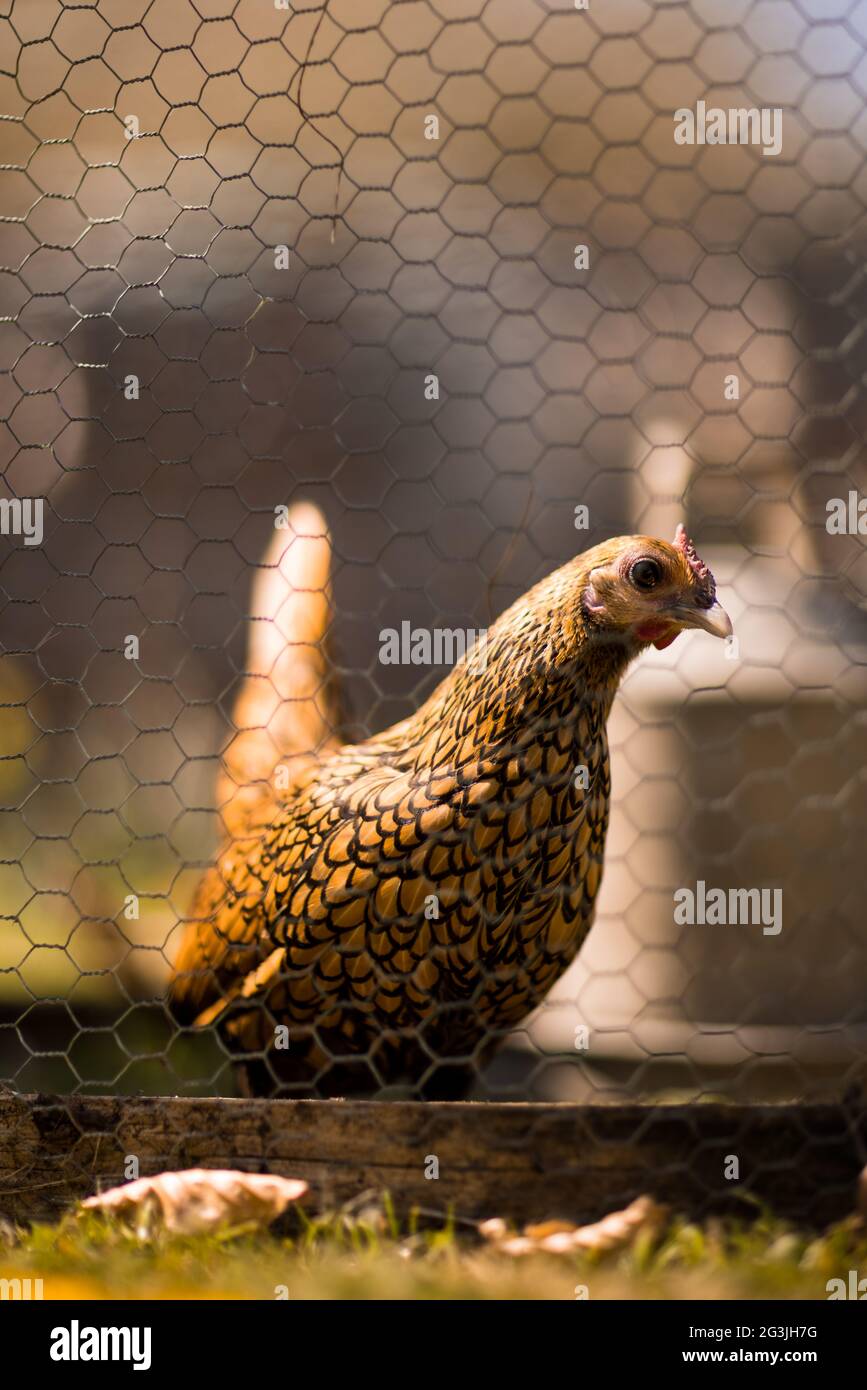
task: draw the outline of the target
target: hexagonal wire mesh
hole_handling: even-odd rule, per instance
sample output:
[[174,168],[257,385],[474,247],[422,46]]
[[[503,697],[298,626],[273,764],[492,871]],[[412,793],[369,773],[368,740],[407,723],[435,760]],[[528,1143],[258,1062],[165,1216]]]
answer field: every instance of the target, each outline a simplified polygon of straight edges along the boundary
[[[597,923],[578,960],[476,1080],[476,1095],[589,1099],[642,1095],[816,1096],[863,1077],[867,1045],[863,916],[865,553],[857,528],[831,535],[825,503],[863,489],[866,0],[596,0],[583,12],[569,0],[300,0],[100,0],[91,6],[14,0],[2,25],[2,325],[4,497],[46,499],[42,544],[2,538],[0,1074],[14,1089],[234,1093],[230,1054],[216,1031],[179,1030],[162,1003],[180,924],[221,837],[215,790],[245,656],[252,575],[274,533],[275,507],[310,498],[326,513],[334,545],[333,659],[349,710],[341,734],[357,740],[413,713],[445,670],[379,662],[382,629],[479,628],[552,568],[603,537],[639,530],[668,537],[684,518],[717,576],[739,640],[727,650],[698,633],[642,658],[626,680],[611,721],[613,809]],[[675,924],[673,891],[698,884],[782,889],[783,931]],[[783,108],[783,146],[677,144],[673,110],[707,106]]]

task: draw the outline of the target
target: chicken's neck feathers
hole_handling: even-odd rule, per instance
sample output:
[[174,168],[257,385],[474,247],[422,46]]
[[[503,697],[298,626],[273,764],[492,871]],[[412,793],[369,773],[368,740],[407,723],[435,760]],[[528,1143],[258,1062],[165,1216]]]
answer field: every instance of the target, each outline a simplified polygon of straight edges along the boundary
[[414,715],[381,737],[400,756],[403,767],[425,768],[457,764],[476,757],[495,761],[559,729],[564,740],[570,733],[578,755],[588,728],[603,731],[616,691],[634,651],[626,642],[605,641],[587,625],[580,600],[585,577],[576,560],[549,576],[504,612],[487,634],[482,653],[470,650]]

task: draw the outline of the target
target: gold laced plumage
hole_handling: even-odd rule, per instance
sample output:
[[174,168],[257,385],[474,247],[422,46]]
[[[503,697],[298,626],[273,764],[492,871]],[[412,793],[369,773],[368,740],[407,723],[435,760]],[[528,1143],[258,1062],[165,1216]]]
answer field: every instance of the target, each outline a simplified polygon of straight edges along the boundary
[[[219,798],[231,842],[201,882],[176,965],[170,1000],[178,1017],[198,1027],[216,1023],[231,1049],[247,1060],[247,1084],[254,1092],[315,1087],[322,1094],[425,1082],[427,1094],[451,1093],[450,1081],[482,1062],[501,1037],[531,1012],[575,957],[591,926],[602,873],[610,790],[606,720],[627,662],[649,641],[667,646],[670,625],[715,628],[707,615],[712,578],[680,533],[674,546],[648,537],[624,537],[599,545],[550,575],[504,613],[489,632],[483,656],[469,651],[415,715],[359,745],[339,746],[333,738],[334,707],[322,644],[330,619],[328,536],[316,509],[304,505],[292,511],[293,544],[277,541],[254,598],[250,662],[236,706],[236,735],[227,753]],[[637,592],[628,567],[640,555],[664,569],[666,605]],[[692,623],[681,618],[687,601],[705,616]]]

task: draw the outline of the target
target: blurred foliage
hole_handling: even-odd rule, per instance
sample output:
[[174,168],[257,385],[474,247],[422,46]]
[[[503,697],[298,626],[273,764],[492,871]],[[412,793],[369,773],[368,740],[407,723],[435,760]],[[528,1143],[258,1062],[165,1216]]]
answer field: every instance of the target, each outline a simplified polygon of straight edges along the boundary
[[640,1239],[627,1250],[611,1255],[536,1255],[514,1259],[481,1245],[474,1230],[449,1224],[428,1228],[421,1212],[401,1225],[386,1197],[316,1221],[294,1211],[281,1234],[227,1232],[220,1236],[185,1238],[162,1236],[144,1245],[125,1226],[91,1215],[72,1215],[57,1226],[38,1226],[0,1250],[0,1277],[41,1277],[45,1298],[229,1298],[274,1299],[281,1285],[293,1299],[575,1299],[577,1286],[586,1285],[591,1299],[825,1299],[827,1280],[867,1267],[867,1228],[855,1217],[819,1235],[794,1228],[765,1213],[751,1224],[715,1221],[699,1226],[675,1219],[655,1238]]

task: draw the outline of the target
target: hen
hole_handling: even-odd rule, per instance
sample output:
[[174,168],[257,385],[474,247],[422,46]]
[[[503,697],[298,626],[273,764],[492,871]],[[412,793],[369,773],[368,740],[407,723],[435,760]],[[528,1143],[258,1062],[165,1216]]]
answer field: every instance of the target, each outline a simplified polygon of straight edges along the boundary
[[176,1018],[197,1028],[216,1023],[227,1045],[243,1064],[247,1092],[337,1094],[411,1085],[428,1096],[453,1094],[502,1037],[534,1009],[577,954],[591,926],[602,870],[610,791],[606,720],[626,665],[649,643],[663,649],[686,627],[726,638],[732,624],[716,599],[714,579],[680,526],[673,544],[642,535],[607,540],[549,575],[499,618],[482,648],[469,651],[414,716],[363,743],[340,747],[331,731],[336,720],[322,643],[330,620],[328,533],[317,510],[304,504],[290,513],[291,537],[279,532],[254,593],[248,673],[241,687],[218,797],[231,842],[200,884],[169,992]]

